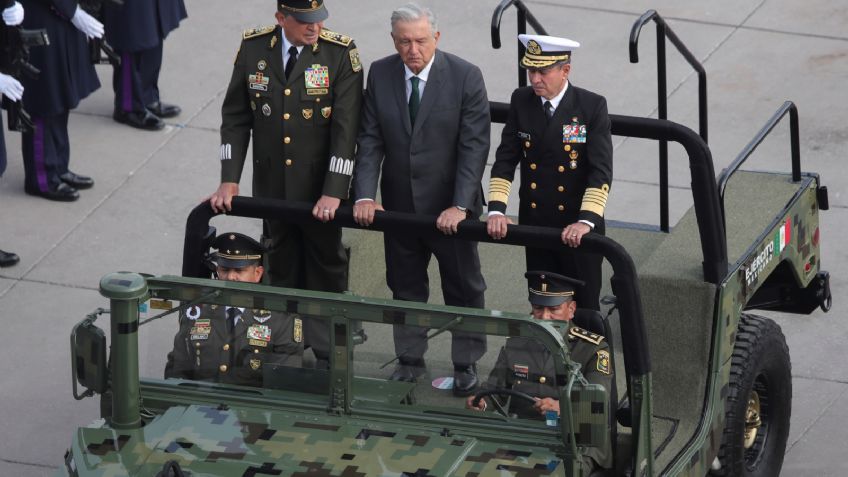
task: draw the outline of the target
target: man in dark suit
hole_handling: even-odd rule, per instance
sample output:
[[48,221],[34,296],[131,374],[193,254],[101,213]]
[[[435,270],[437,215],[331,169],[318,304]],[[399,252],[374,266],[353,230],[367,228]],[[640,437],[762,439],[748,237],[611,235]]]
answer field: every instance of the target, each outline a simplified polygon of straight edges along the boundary
[[33,48],[30,53],[30,63],[42,72],[36,80],[25,76],[21,79],[24,87],[23,102],[24,108],[30,115],[36,127],[22,134],[22,152],[25,169],[25,193],[57,201],[76,201],[79,197],[78,190],[93,187],[94,181],[89,177],[79,175],[69,170],[70,142],[68,135],[68,120],[70,110],[75,108],[81,100],[101,86],[92,63],[86,38],[99,38],[103,36],[103,25],[80,8],[75,0],[22,0],[26,13],[22,26],[28,29],[46,29],[50,42],[49,46]]
[[162,118],[176,117],[182,111],[178,106],[160,102],[158,82],[163,56],[163,41],[172,30],[176,29],[187,14],[183,0],[124,0],[122,5],[104,1],[103,18],[106,29],[106,39],[121,58],[121,64],[113,69],[113,88],[115,93],[114,112],[113,118],[117,121],[140,129],[157,130],[164,128]]
[[509,221],[505,214],[516,165],[521,164],[519,221],[523,224],[562,228],[562,239],[571,249],[555,250],[526,248],[526,262],[528,270],[542,269],[568,276],[575,276],[586,283],[578,290],[583,308],[599,309],[602,256],[572,250],[580,245],[582,237],[589,232],[604,233],[604,212],[612,178],[612,146],[609,117],[605,98],[569,83],[571,51],[579,47],[579,43],[567,39],[535,35],[518,35],[527,50],[520,63],[527,71],[532,86],[516,89],[512,95],[509,114],[491,173],[489,200],[488,232],[495,239],[505,238]]
[[[479,68],[455,56],[436,49],[439,35],[432,12],[416,4],[406,4],[392,14],[392,36],[398,53],[372,63],[368,78],[354,178],[355,203],[354,216],[358,224],[369,225],[380,206],[376,201],[381,165],[383,176],[380,187],[384,208],[395,211],[437,216],[437,228],[446,235],[455,233],[460,222],[470,217],[478,217],[482,209],[481,179],[489,151],[490,118],[488,100],[482,75]],[[384,235],[387,281],[395,299],[426,302],[429,296],[427,266],[433,254],[438,260],[445,302],[449,305],[483,308],[485,285],[481,271],[476,242],[459,241],[444,237],[419,237],[388,231]],[[476,362],[486,349],[485,336],[476,334],[453,333],[454,394],[467,396],[477,385]],[[397,324],[394,329],[395,349],[400,360],[391,378],[396,380],[413,381],[425,371],[423,356],[427,348],[425,339],[427,330]]]
[[[322,0],[278,0],[277,25],[245,31],[222,107],[221,144],[221,185],[209,199],[213,210],[223,212],[230,209],[232,197],[239,194],[239,184],[251,137],[253,141],[253,196],[313,203],[314,223],[297,225],[277,220],[265,220],[263,236],[269,240],[268,265],[271,285],[340,293],[348,288],[348,257],[341,243],[342,229],[330,223],[342,200],[348,198],[362,100],[363,76],[358,50],[351,37],[322,28],[328,13]],[[328,366],[329,328],[326,322],[310,317],[305,321],[305,340],[315,353],[318,368]]]

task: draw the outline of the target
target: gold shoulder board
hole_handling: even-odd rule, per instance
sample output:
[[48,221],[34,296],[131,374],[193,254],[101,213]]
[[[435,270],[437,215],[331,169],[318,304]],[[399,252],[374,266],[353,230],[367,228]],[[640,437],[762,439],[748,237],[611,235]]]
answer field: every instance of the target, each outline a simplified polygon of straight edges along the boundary
[[319,37],[324,40],[329,42],[338,44],[345,47],[349,46],[353,39],[346,35],[328,30],[323,28]]
[[596,345],[600,344],[604,340],[603,336],[593,333],[575,326],[570,329],[569,334],[574,337],[582,339]]
[[274,26],[267,26],[265,27],[259,27],[245,30],[243,33],[243,39],[245,40],[261,36],[266,35],[275,31],[276,27]]

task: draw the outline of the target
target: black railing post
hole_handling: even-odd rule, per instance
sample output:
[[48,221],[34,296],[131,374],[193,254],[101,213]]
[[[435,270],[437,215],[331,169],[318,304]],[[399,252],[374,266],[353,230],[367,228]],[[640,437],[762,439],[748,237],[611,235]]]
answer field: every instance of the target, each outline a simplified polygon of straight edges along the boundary
[[[491,26],[491,31],[492,47],[496,49],[501,48],[500,29],[500,24],[504,11],[510,7],[514,6],[517,11],[517,34],[523,34],[527,32],[527,24],[529,23],[536,33],[540,35],[547,35],[546,31],[521,0],[503,0],[496,8],[493,14]],[[519,66],[518,69],[518,81],[519,87],[527,86],[528,81],[525,71]],[[518,40],[518,59],[519,65],[524,54],[525,49],[522,44]]]
[[790,116],[790,136],[791,144],[792,176],[793,182],[800,182],[801,178],[800,155],[799,124],[799,116],[797,108],[792,102],[789,108]]
[[[525,10],[517,7],[517,31],[518,35],[525,34],[527,30],[527,19]],[[523,87],[527,86],[528,82],[527,76],[525,70],[519,66],[518,69],[518,83],[519,87]],[[520,64],[522,58],[525,52],[525,49],[522,43],[516,38],[518,45],[517,51],[518,53],[517,64]]]
[[[665,49],[666,27],[663,22],[656,22],[657,64],[658,99],[658,119],[664,120],[668,120],[667,89],[666,48]],[[662,232],[670,232],[669,217],[669,195],[668,164],[668,144],[667,140],[663,139],[658,142],[659,152],[660,210],[660,228]]]

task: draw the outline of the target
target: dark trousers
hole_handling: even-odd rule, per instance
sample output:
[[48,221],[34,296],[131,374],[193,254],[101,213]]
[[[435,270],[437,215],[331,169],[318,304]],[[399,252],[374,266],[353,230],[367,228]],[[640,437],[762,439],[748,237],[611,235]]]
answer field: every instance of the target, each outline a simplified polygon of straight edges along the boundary
[[[427,271],[431,257],[435,255],[438,262],[445,305],[484,308],[484,294],[486,287],[481,271],[477,243],[445,237],[425,238],[400,234],[384,233],[384,242],[387,282],[394,299],[427,303],[429,296],[429,281]],[[426,342],[427,328],[401,325],[394,325],[395,352],[406,362],[421,361],[428,347]],[[486,339],[483,333],[453,332],[451,356],[454,365],[465,366],[475,363],[486,352]]]
[[69,110],[57,116],[41,117],[31,116],[35,128],[22,134],[22,152],[25,170],[25,186],[27,190],[45,192],[58,186],[61,181],[59,176],[67,172],[70,154],[70,146],[68,132],[68,126]]
[[525,251],[527,271],[543,271],[556,273],[584,281],[585,285],[576,289],[576,300],[580,308],[600,310],[599,303],[602,275],[602,256],[597,254],[590,254],[581,252],[563,245],[564,250],[539,249],[527,247]]
[[[294,225],[267,219],[264,223],[264,236],[270,239],[270,251],[266,254],[270,283],[275,286],[339,293],[348,290],[348,257],[341,243],[342,232],[341,228],[317,222],[307,225]],[[311,348],[317,359],[327,359],[329,355],[329,323],[325,320],[314,317],[304,317],[304,343]]]
[[2,117],[2,114],[0,114],[0,178],[5,171],[7,163],[7,158],[5,145],[4,128]]
[[113,68],[113,87],[115,94],[115,110],[126,112],[142,112],[147,105],[159,101],[158,81],[161,68],[163,53],[163,43],[161,42],[156,46],[152,48],[135,52],[127,52],[121,51],[117,52],[121,58],[121,65]]

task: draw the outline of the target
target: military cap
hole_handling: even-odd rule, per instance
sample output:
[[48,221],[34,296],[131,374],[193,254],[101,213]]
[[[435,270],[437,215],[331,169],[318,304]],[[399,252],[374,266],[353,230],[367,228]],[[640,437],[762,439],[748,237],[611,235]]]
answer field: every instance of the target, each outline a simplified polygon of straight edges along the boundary
[[297,20],[303,23],[315,23],[325,21],[328,17],[328,12],[323,3],[323,0],[276,0],[278,11],[287,15],[291,15]]
[[575,288],[584,285],[585,282],[554,273],[539,271],[528,271],[525,275],[528,281],[529,300],[532,305],[543,306],[557,306],[565,302],[574,300]]
[[260,263],[264,249],[259,242],[250,237],[243,234],[231,232],[219,235],[212,243],[212,247],[218,250],[215,255],[217,265],[221,267],[232,268],[243,268],[252,265],[256,265]]
[[571,55],[571,51],[580,47],[580,43],[569,39],[540,35],[522,34],[517,37],[525,47],[525,52],[520,62],[521,66],[527,68],[545,68],[559,62],[570,62]]

